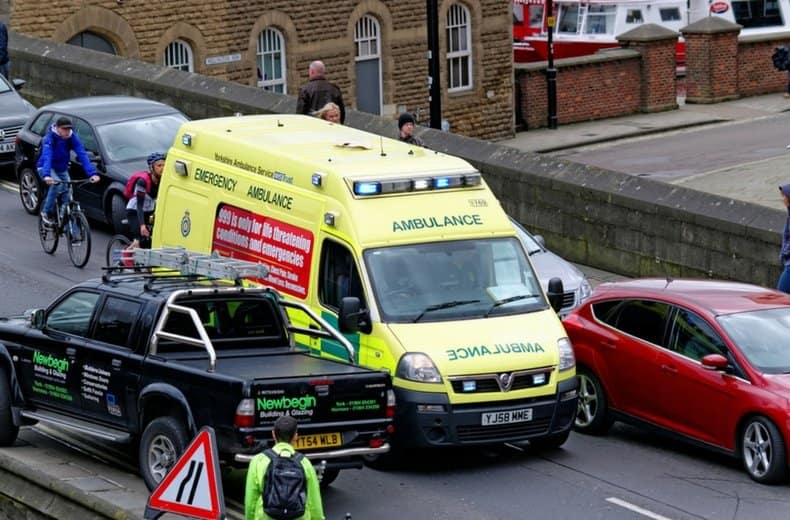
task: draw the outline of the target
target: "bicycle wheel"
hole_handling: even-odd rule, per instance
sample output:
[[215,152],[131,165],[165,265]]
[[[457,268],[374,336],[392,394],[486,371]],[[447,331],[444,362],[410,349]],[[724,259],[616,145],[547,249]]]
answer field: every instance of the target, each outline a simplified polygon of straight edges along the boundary
[[40,239],[42,247],[46,253],[53,254],[57,249],[59,238],[59,234],[57,229],[57,225],[51,225],[45,224],[39,215],[39,222],[38,226]]
[[119,234],[113,236],[108,243],[106,251],[106,266],[111,267],[121,265],[121,259],[122,251],[132,242],[125,235]]
[[91,234],[89,225],[86,216],[80,212],[76,212],[71,214],[66,230],[66,233],[69,256],[72,262],[76,267],[81,268],[85,266],[89,260],[91,251]]

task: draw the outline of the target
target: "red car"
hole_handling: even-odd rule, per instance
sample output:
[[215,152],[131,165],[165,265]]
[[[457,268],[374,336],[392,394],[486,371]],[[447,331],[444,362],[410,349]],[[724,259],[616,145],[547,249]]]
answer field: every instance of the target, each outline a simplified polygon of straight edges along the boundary
[[786,480],[789,462],[787,445],[790,440],[790,295],[770,289],[741,283],[704,280],[640,279],[599,285],[585,303],[565,318],[564,324],[575,350],[579,381],[579,401],[575,429],[581,433],[602,434],[616,420],[652,427],[675,434],[696,444],[738,457],[753,480],[763,483],[776,483]]

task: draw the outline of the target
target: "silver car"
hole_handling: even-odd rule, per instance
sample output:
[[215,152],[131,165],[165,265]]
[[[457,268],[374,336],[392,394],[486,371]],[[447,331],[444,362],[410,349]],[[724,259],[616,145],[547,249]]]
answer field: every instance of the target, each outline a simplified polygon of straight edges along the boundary
[[583,273],[575,266],[547,249],[543,237],[539,235],[533,236],[511,217],[510,219],[524,247],[537,274],[544,291],[547,290],[549,280],[554,277],[562,279],[564,292],[563,303],[559,315],[563,317],[577,307],[590,296],[592,289],[590,284]]
[[29,117],[36,110],[31,104],[19,95],[18,91],[26,82],[18,78],[10,81],[0,75],[0,165],[13,164],[17,136],[22,127]]

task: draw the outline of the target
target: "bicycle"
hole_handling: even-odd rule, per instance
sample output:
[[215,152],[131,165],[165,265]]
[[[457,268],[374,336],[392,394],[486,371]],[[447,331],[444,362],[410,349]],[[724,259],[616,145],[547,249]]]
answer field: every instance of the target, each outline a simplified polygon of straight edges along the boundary
[[73,185],[78,185],[89,183],[91,179],[80,179],[82,180],[57,181],[48,189],[55,189],[55,185],[65,182],[68,186],[68,201],[66,205],[62,206],[58,198],[56,198],[56,220],[54,224],[47,224],[39,215],[39,234],[42,246],[45,252],[53,255],[58,246],[60,235],[65,236],[68,241],[68,251],[71,262],[78,268],[84,267],[89,260],[91,251],[91,234],[88,221],[78,201],[73,198]]
[[[124,252],[133,241],[126,234],[116,234],[111,237],[107,245],[106,252],[106,265],[109,267],[114,267],[122,265],[131,264],[131,255],[127,258],[124,257]],[[150,248],[151,241],[150,236],[152,232],[152,221],[145,224],[149,232],[149,238],[141,240],[140,248]],[[128,228],[128,219],[123,219],[122,224]],[[154,217],[151,214],[151,219]]]

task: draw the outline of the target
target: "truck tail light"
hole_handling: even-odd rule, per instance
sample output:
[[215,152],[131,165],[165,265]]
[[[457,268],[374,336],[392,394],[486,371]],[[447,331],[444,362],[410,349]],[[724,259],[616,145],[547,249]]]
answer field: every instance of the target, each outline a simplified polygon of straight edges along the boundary
[[384,445],[385,441],[383,438],[377,437],[375,437],[370,439],[369,443],[369,447],[372,448],[378,448]]
[[394,418],[395,414],[395,407],[396,403],[394,391],[390,389],[387,392],[387,400],[386,413],[386,417],[390,418]]
[[240,401],[236,409],[234,421],[234,426],[238,428],[249,428],[254,426],[255,410],[255,403],[253,399],[249,398]]

